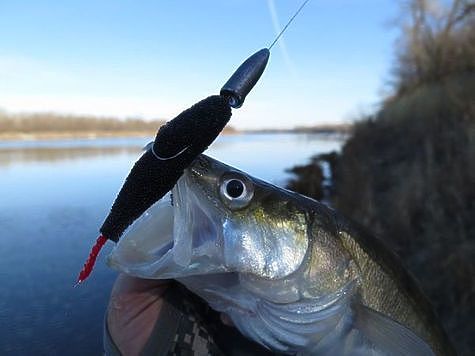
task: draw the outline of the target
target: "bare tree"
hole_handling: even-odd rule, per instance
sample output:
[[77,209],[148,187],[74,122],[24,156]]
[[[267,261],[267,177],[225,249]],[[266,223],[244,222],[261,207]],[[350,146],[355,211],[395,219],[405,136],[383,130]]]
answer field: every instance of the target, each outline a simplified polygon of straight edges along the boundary
[[402,31],[398,43],[399,47],[397,53],[396,63],[393,74],[396,93],[400,94],[423,83],[438,81],[449,75],[475,70],[475,2],[466,0],[453,0],[448,3],[437,0],[412,0],[407,3],[401,16],[404,20],[400,23]]

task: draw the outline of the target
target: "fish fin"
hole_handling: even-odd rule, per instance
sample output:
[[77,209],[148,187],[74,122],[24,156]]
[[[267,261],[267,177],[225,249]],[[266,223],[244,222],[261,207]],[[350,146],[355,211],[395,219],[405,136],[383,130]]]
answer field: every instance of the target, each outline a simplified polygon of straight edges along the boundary
[[362,305],[357,305],[356,310],[355,327],[363,334],[366,339],[385,354],[394,355],[435,355],[427,343],[412,331],[406,327],[376,311]]

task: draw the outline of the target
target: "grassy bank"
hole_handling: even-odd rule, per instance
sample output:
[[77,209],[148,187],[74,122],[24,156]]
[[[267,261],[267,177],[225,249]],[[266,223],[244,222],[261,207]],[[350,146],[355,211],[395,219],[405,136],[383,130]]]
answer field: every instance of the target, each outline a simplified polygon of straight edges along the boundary
[[459,353],[469,355],[475,348],[475,340],[472,335],[475,328],[475,17],[475,6],[464,8],[464,2],[456,1],[444,17],[431,18],[419,1],[412,1],[414,14],[414,22],[411,27],[405,27],[403,42],[407,46],[398,50],[393,95],[382,103],[381,110],[356,122],[351,135],[339,155],[314,158],[310,164],[295,171],[297,178],[289,187],[318,198],[318,190],[311,185],[320,185],[319,159],[329,160],[334,176],[332,203],[336,208],[383,238],[399,255],[418,280],[433,304]]
[[342,212],[369,227],[378,234],[384,237],[403,259],[416,276],[431,299],[456,344],[475,347],[471,334],[475,327],[474,313],[475,296],[475,113],[472,99],[475,92],[475,76],[448,80],[439,84],[420,88],[385,107],[378,116],[356,125],[354,134],[346,144],[336,168],[337,173],[335,204]]
[[475,328],[475,108],[473,97],[475,90],[475,73],[469,76],[448,79],[442,83],[419,88],[388,104],[377,115],[355,124],[353,133],[344,146],[341,153],[314,158],[308,165],[297,167],[291,171],[297,176],[290,184],[289,188],[318,199],[322,198],[321,182],[323,177],[320,165],[321,159],[329,162],[333,172],[334,184],[331,197],[332,205],[347,216],[362,224],[381,237],[395,250],[418,280],[432,302],[459,352],[468,355],[475,347],[472,332]]

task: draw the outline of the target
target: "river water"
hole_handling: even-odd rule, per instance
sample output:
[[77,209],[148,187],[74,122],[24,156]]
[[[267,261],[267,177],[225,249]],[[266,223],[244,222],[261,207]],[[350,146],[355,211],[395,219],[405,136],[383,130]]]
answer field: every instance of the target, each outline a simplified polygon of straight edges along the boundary
[[[99,355],[102,351],[102,338],[103,316],[116,272],[106,268],[104,257],[110,251],[112,243],[108,243],[99,258],[92,276],[81,286],[73,288],[77,275],[98,233],[98,229],[107,213],[130,168],[141,153],[141,148],[151,139],[142,138],[15,142],[0,142],[0,355]],[[266,135],[247,134],[222,136],[208,149],[207,154],[252,175],[279,185],[283,185],[290,176],[284,170],[296,164],[305,163],[312,155],[339,149],[342,142],[315,135],[279,134]]]

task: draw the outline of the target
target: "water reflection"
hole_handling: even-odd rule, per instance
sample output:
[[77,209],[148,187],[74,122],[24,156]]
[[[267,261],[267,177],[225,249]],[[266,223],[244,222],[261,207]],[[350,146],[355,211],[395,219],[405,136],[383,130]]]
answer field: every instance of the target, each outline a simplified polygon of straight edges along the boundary
[[[102,222],[108,211],[129,170],[150,138],[145,137],[136,139],[107,139],[74,141],[0,142],[0,354],[51,354],[68,355],[101,354],[102,327],[103,315],[115,273],[104,265],[105,252],[100,256],[93,276],[80,288],[73,289],[72,285]],[[293,165],[305,162],[311,155],[340,148],[340,141],[323,140],[315,135],[234,135],[220,137],[206,153],[260,178],[283,185],[286,179],[285,169]]]
[[51,147],[29,148],[22,149],[16,148],[12,148],[0,149],[0,166],[8,166],[12,164],[27,164],[31,162],[49,162],[72,161],[81,159],[94,158],[108,156],[114,156],[128,154],[132,154],[137,155],[141,149],[138,145],[137,147],[73,147],[63,148]]

